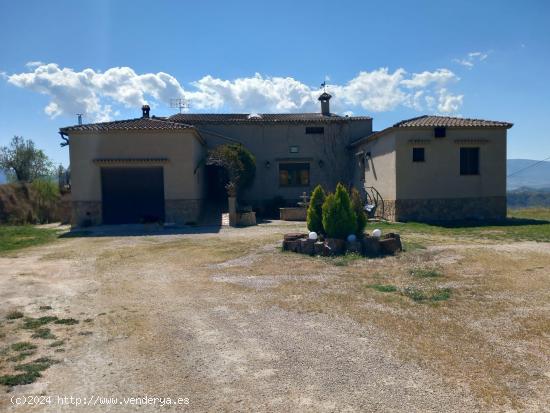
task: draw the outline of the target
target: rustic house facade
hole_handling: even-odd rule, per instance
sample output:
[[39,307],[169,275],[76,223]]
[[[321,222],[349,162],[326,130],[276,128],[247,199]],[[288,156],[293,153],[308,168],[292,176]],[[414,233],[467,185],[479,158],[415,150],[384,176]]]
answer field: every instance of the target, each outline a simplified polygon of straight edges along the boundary
[[329,108],[330,94],[324,93],[319,97],[322,110],[318,113],[284,114],[178,114],[168,117],[149,117],[149,106],[144,106],[141,118],[119,121],[70,126],[60,129],[60,134],[68,141],[70,149],[73,225],[131,223],[152,219],[181,224],[198,221],[205,208],[222,200],[224,192],[219,172],[204,163],[208,149],[227,143],[241,143],[256,157],[256,177],[252,186],[243,195],[243,201],[257,208],[276,197],[295,203],[303,192],[310,192],[318,184],[332,191],[339,181],[359,188],[374,187],[383,198],[385,218],[397,220],[446,220],[472,218],[503,218],[506,213],[506,133],[511,123],[435,116],[425,116],[401,122],[379,132],[373,132],[371,116],[341,116],[331,113]]

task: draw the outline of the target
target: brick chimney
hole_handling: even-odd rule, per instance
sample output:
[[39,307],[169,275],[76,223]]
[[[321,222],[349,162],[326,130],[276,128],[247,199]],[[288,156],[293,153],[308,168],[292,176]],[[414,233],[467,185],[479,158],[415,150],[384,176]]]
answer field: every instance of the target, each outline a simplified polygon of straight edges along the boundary
[[148,118],[150,117],[149,112],[150,114],[150,109],[149,105],[146,104],[142,106],[142,118]]

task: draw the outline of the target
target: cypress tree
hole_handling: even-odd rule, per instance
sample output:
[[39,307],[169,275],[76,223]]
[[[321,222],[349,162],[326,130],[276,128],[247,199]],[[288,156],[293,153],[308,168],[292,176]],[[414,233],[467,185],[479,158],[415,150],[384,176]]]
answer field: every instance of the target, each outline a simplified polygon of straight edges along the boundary
[[321,185],[317,185],[314,190],[312,194],[307,212],[307,228],[311,231],[317,232],[319,234],[323,234],[325,233],[322,221],[322,206],[325,200],[326,196],[324,191]]

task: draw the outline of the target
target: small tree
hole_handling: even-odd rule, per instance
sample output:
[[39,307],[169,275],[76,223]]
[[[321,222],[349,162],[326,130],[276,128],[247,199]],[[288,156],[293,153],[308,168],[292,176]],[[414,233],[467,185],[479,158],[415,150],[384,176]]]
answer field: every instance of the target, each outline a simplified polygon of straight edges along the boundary
[[9,145],[0,148],[0,169],[6,170],[9,181],[31,182],[35,179],[51,175],[53,164],[42,150],[36,148],[32,140],[26,140],[22,137],[18,136],[14,136]]
[[255,177],[256,168],[254,155],[243,146],[239,144],[225,144],[217,147],[210,151],[207,162],[208,164],[222,166],[227,172],[229,181],[226,187],[229,196],[235,196],[243,190],[250,187]]
[[360,195],[357,189],[352,188],[351,193],[351,201],[353,209],[356,215],[357,224],[356,235],[361,238],[363,236],[367,223],[367,217],[365,213]]
[[322,207],[326,197],[325,192],[321,186],[322,185],[317,185],[314,190],[312,194],[307,212],[307,228],[311,231],[316,232],[323,235],[325,231],[324,231],[322,219]]
[[357,220],[356,215],[352,207],[349,195],[345,187],[339,183],[334,194],[330,194],[326,198],[322,208],[322,223],[328,237],[333,238],[345,239],[349,235],[355,233],[357,228]]

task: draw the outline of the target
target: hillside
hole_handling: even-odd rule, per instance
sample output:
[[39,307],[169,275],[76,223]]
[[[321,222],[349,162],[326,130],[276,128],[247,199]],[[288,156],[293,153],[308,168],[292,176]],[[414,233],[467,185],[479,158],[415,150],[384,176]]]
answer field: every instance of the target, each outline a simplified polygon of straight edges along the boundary
[[[528,188],[539,189],[550,188],[550,162],[546,161],[522,171],[508,178],[507,183],[507,187],[508,191],[515,190],[522,188]],[[507,174],[510,175],[537,162],[536,160],[520,159],[507,159]]]

